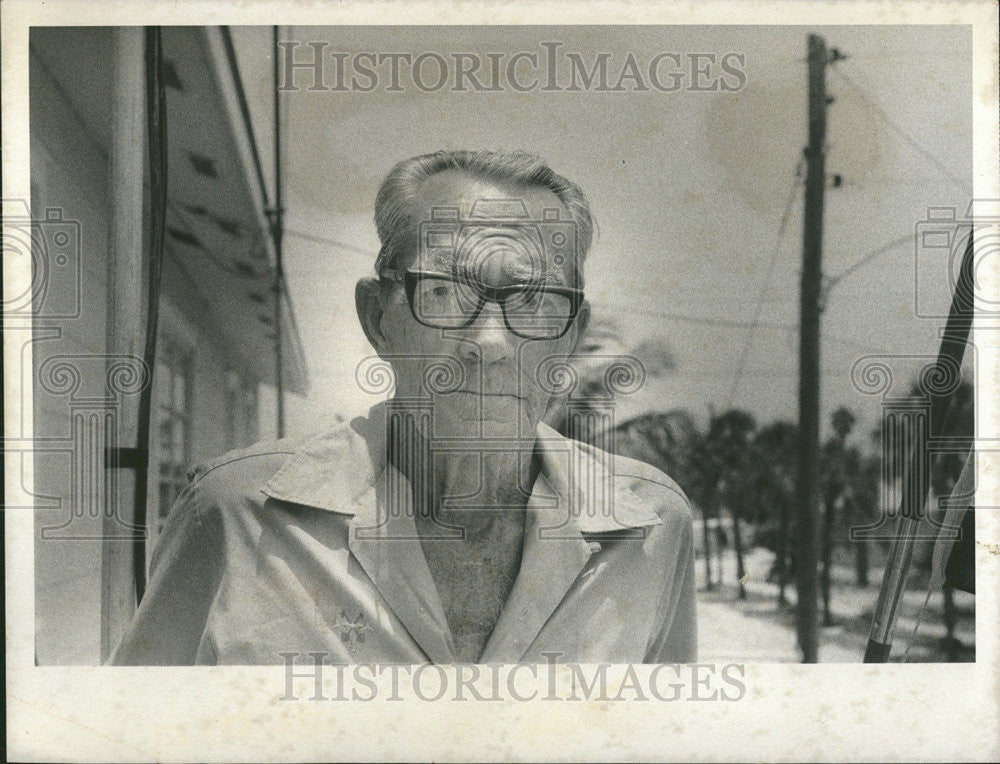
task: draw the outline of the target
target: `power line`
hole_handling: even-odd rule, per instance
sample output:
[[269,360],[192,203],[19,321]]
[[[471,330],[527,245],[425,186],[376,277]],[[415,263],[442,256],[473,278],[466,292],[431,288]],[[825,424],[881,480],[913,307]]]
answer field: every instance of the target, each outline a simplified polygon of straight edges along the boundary
[[839,67],[830,67],[830,70],[841,78],[854,90],[864,103],[882,118],[884,122],[906,142],[920,154],[929,161],[946,177],[965,193],[968,193],[968,185],[956,176],[928,150],[924,148],[887,114],[883,108],[878,104],[850,77]]
[[375,259],[372,251],[338,240],[332,238],[287,228],[284,231],[286,236],[292,236],[304,240],[316,243],[332,245],[343,250]]
[[[672,373],[678,377],[703,378],[727,377],[732,373],[726,369],[702,369],[678,368]],[[745,373],[745,377],[757,379],[797,379],[797,369],[784,370],[764,369],[750,370]],[[824,376],[848,376],[853,364],[843,366],[827,366],[820,369],[819,373]],[[727,405],[726,410],[732,409],[732,405]]]
[[661,318],[673,321],[726,328],[766,328],[780,330],[785,330],[797,328],[796,324],[757,321],[753,322],[719,318],[695,316],[673,312],[646,308],[636,308],[620,304],[608,303],[594,305],[595,307],[607,309],[616,312]]
[[[799,327],[797,323],[792,323],[757,321],[753,322],[709,317],[702,317],[652,309],[636,308],[618,304],[609,303],[595,304],[595,313],[602,310],[666,319],[672,321],[730,329],[764,329],[788,332],[797,331]],[[823,337],[830,340],[866,353],[874,351],[871,346],[824,331]]]
[[824,292],[828,293],[835,285],[855,271],[873,260],[880,255],[892,250],[901,244],[914,241],[912,232],[892,240],[873,250],[860,258],[853,264],[837,275],[829,278],[825,286]]
[[741,381],[751,346],[756,322],[758,322],[763,308],[764,300],[770,285],[774,269],[794,202],[796,192],[799,186],[804,160],[800,157],[795,170],[791,186],[780,221],[777,236],[772,250],[762,286],[754,310],[753,317],[747,331],[747,336],[741,352],[736,372],[726,408],[731,408]]

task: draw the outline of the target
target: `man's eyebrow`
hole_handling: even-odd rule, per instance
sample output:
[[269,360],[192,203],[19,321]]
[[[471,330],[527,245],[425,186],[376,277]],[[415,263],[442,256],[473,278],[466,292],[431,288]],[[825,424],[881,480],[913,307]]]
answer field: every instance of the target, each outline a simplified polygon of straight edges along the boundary
[[424,257],[422,261],[418,261],[417,265],[423,269],[436,270],[444,272],[452,272],[456,267],[456,258],[455,254],[451,252],[445,253],[446,252],[435,251]]
[[[561,267],[549,262],[545,263],[545,272],[541,279],[537,268],[528,263],[513,261],[507,261],[503,263],[503,275],[514,283],[556,286],[564,286],[568,283]],[[476,267],[470,268],[467,262],[459,262],[453,254],[435,253],[423,262],[421,268],[455,274],[462,278],[476,280]]]
[[[539,275],[537,271],[530,263],[514,261],[508,261],[504,263],[504,275],[511,279],[522,279],[524,283],[539,283]],[[546,260],[544,277],[540,280],[547,285],[562,286],[567,282],[561,269]]]

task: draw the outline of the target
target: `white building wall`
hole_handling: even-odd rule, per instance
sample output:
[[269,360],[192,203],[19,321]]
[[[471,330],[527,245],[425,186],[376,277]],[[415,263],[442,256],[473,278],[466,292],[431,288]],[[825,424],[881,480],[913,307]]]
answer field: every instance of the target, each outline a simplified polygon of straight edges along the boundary
[[[40,663],[96,663],[100,655],[101,518],[97,507],[81,507],[85,513],[61,532],[53,530],[65,524],[71,512],[72,441],[70,395],[49,393],[38,381],[45,362],[60,356],[92,356],[68,362],[91,371],[100,368],[106,329],[105,291],[108,238],[107,157],[77,117],[62,92],[35,55],[31,55],[31,139],[32,218],[44,218],[46,209],[59,210],[64,220],[79,221],[80,245],[79,317],[65,320],[36,316],[33,347],[33,405],[36,448],[34,479],[36,506],[35,518],[35,570],[36,660]],[[46,287],[72,299],[75,279],[52,278]],[[54,439],[52,453],[40,453],[41,439]],[[88,380],[78,394],[88,394],[101,380]],[[81,536],[85,538],[46,538],[51,535]]]
[[[103,353],[106,339],[106,290],[109,229],[108,153],[87,127],[59,85],[34,52],[31,57],[31,132],[32,218],[44,218],[46,209],[58,209],[65,221],[79,221],[80,245],[79,316],[52,321],[37,317],[33,353],[33,403],[35,448],[34,491],[36,496],[35,573],[36,660],[40,664],[97,664],[100,660],[101,585],[101,513],[107,505],[91,499],[74,507],[72,460],[82,452],[72,440],[73,393],[57,388],[51,392],[40,384],[39,374],[51,370],[57,356],[81,372],[81,384],[74,395],[101,394],[105,385]],[[221,454],[238,443],[229,443],[229,436],[245,441],[250,427],[227,427],[227,371],[248,380],[253,374],[226,351],[226,342],[203,318],[209,313],[198,304],[194,289],[167,253],[159,336],[187,347],[192,355],[192,384],[190,399],[190,458],[192,463]],[[49,297],[61,304],[78,289],[74,279],[52,278]],[[110,87],[110,50],[93,50],[107,76],[87,84],[96,92]],[[150,473],[150,514],[157,512],[156,420],[152,430],[153,462]],[[75,507],[84,514],[67,524]]]

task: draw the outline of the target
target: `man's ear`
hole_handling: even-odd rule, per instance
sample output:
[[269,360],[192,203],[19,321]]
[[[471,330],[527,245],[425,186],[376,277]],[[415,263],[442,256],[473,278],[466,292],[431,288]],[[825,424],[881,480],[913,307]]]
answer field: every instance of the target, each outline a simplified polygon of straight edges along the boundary
[[574,322],[575,336],[570,355],[576,355],[579,347],[585,336],[589,323],[591,315],[590,305],[588,301],[584,300],[579,309],[576,318]]
[[385,307],[381,285],[375,278],[366,277],[357,282],[355,292],[356,310],[364,333],[369,342],[380,356],[384,350],[386,343],[386,339],[381,327],[381,320],[384,314]]

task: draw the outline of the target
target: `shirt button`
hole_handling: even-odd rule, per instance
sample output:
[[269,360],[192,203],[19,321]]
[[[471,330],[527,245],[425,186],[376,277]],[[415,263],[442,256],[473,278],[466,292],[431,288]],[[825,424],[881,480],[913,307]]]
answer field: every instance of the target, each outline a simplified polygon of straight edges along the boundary
[[593,542],[589,542],[589,546],[591,553],[596,553],[601,551],[602,547],[600,543],[595,541],[591,541]]

